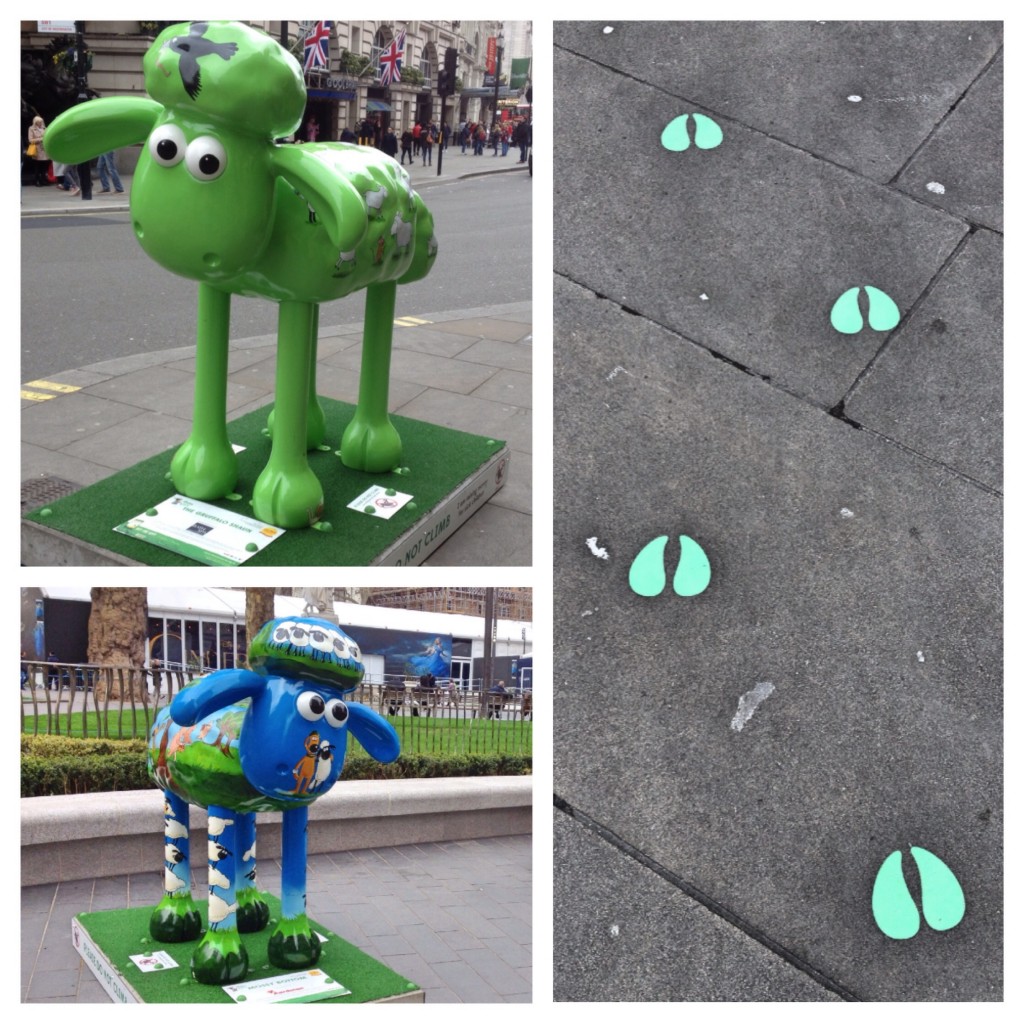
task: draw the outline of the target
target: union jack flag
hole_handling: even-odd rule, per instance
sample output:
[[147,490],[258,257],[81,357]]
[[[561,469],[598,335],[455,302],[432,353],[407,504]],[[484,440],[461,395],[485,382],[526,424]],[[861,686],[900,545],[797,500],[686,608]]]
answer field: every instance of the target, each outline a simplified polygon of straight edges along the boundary
[[401,67],[404,51],[406,36],[406,31],[403,29],[396,39],[383,49],[379,58],[380,72],[380,85],[388,85],[392,83],[401,81]]
[[304,71],[328,67],[328,51],[331,22],[327,21],[318,21],[313,23],[305,38],[304,45]]

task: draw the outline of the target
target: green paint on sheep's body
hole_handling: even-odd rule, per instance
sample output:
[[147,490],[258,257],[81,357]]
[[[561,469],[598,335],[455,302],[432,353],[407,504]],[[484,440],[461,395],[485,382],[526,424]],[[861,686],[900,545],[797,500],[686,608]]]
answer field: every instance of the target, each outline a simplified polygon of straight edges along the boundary
[[391,472],[401,461],[401,442],[388,416],[388,379],[396,286],[422,279],[432,268],[437,252],[432,217],[398,162],[374,149],[338,143],[291,145],[274,142],[296,131],[307,103],[302,73],[295,59],[266,34],[235,21],[172,25],[157,38],[142,61],[148,97],[112,97],[81,104],[58,117],[47,132],[47,148],[55,159],[76,164],[117,147],[144,142],[131,190],[132,227],[146,254],[172,272],[199,281],[195,403],[192,434],[171,461],[171,475],[178,492],[200,500],[223,498],[234,492],[239,473],[225,423],[230,294],[259,297],[280,303],[272,451],[251,495],[254,516],[287,530],[316,524],[323,514],[323,489],[307,464],[306,451],[324,444],[326,429],[315,391],[318,305],[364,289],[368,292],[358,408],[341,439],[341,457],[347,467],[371,473]]

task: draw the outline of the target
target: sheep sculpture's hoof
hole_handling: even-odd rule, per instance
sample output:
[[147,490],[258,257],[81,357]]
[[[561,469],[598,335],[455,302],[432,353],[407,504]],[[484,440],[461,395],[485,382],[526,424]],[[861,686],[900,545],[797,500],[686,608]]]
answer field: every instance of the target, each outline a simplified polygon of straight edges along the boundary
[[389,472],[399,465],[402,452],[402,442],[396,429],[388,419],[372,422],[362,417],[358,412],[345,430],[340,447],[342,463],[349,468],[370,473],[380,473]]
[[171,462],[171,476],[177,490],[188,497],[203,501],[221,499],[233,491],[238,476],[237,457],[229,443],[225,442],[224,446],[204,443],[191,436],[176,452]]
[[238,905],[237,916],[237,925],[239,933],[252,933],[262,931],[269,922],[270,916],[269,907],[256,890],[250,889],[238,893],[237,898]]
[[305,914],[292,920],[282,920],[269,940],[268,953],[271,963],[280,968],[297,969],[313,966],[319,960],[321,949],[319,937],[311,931]]
[[236,930],[222,932],[208,931],[194,953],[191,962],[192,975],[199,983],[222,986],[236,983],[244,979],[248,971],[248,956]]
[[200,915],[191,897],[177,898],[165,896],[153,911],[149,926],[151,936],[159,942],[173,943],[191,941],[197,938],[203,929]]
[[308,528],[321,518],[323,511],[323,490],[317,477],[307,465],[280,470],[271,460],[255,482],[252,501],[253,514],[259,520],[285,529]]

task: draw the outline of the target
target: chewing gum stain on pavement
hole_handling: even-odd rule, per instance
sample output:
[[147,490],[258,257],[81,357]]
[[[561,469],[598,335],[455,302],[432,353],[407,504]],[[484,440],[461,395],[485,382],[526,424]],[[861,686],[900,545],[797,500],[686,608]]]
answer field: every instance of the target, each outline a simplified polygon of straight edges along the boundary
[[764,681],[756,684],[753,688],[742,695],[739,700],[737,710],[731,722],[731,728],[737,732],[741,731],[764,700],[774,692],[775,688],[771,682]]

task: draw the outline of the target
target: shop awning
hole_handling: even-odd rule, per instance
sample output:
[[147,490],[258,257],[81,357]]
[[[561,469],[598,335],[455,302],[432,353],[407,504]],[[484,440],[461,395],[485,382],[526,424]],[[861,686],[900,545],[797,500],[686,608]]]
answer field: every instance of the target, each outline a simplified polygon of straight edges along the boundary
[[392,107],[384,101],[368,98],[367,101],[367,112],[391,112]]

